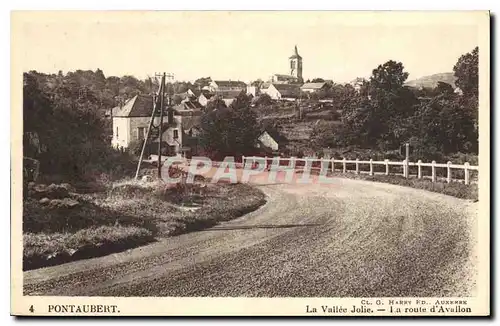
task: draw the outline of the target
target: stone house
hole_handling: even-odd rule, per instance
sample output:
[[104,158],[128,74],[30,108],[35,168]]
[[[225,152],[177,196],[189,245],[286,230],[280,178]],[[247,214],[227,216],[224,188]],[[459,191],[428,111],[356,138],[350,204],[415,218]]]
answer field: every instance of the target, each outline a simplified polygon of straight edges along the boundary
[[[146,137],[153,109],[153,97],[150,95],[138,95],[127,101],[121,108],[113,108],[114,114],[112,118],[113,131],[112,146],[121,149],[126,149],[135,141],[142,141]],[[188,146],[192,141],[193,133],[199,125],[201,118],[201,105],[196,101],[185,100],[180,104],[175,106],[170,110],[164,112],[161,140],[164,144],[165,154],[172,155],[184,155],[192,149]],[[159,128],[160,119],[159,115],[154,117],[153,127]],[[157,143],[160,137],[157,135],[151,139]]]
[[328,86],[327,82],[319,82],[315,83],[306,83],[300,87],[303,92],[313,93],[318,92],[322,90],[326,90]]
[[300,96],[300,86],[292,84],[270,84],[268,88],[262,90],[262,93],[268,94],[272,99],[277,100],[294,100]]

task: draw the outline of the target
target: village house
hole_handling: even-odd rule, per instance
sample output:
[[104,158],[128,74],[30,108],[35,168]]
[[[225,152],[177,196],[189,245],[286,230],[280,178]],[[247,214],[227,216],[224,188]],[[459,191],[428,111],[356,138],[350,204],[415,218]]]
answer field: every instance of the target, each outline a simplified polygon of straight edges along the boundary
[[174,94],[174,97],[178,97],[182,100],[184,100],[193,99],[197,97],[197,95],[190,89],[189,88],[186,92]]
[[260,88],[259,86],[255,86],[250,85],[246,87],[248,88],[247,89],[246,93],[247,95],[251,95],[253,97],[259,96],[260,94]]
[[219,98],[225,102],[226,106],[229,106],[240,93],[246,93],[247,86],[244,82],[240,81],[222,81],[212,81],[209,86],[211,93],[215,94]]
[[274,153],[278,152],[284,149],[287,143],[287,139],[276,131],[268,129],[263,130],[258,138],[257,148],[260,148],[264,150],[270,151]]
[[246,93],[246,89],[247,85],[244,82],[240,81],[230,81],[232,80],[224,81],[219,80],[217,81],[212,81],[209,86],[210,91],[218,95],[227,92],[236,92],[240,93],[244,90]]
[[272,99],[277,100],[293,100],[297,99],[300,95],[300,86],[292,84],[270,84],[268,88],[262,90],[262,93],[268,94]]
[[318,92],[322,90],[326,90],[327,86],[327,83],[325,82],[319,82],[315,83],[306,83],[300,87],[303,92],[313,93]]
[[359,93],[361,89],[361,87],[368,81],[364,78],[358,77],[348,83],[349,84]]
[[213,94],[208,91],[202,91],[198,97],[198,103],[199,103],[204,107],[206,107],[207,104],[212,97],[213,99],[214,94]]
[[[126,149],[135,141],[141,141],[145,139],[147,134],[153,108],[153,97],[150,95],[137,95],[125,103],[122,107],[115,108],[111,111],[115,112],[112,118],[113,131],[112,146],[121,149]],[[165,152],[169,155],[184,155],[191,151],[192,138],[196,136],[196,128],[199,126],[201,117],[201,105],[196,101],[185,100],[170,110],[164,113],[161,141],[165,143]],[[158,128],[160,123],[160,116],[155,116],[153,126]],[[157,134],[152,141],[157,143],[159,138]]]
[[289,83],[300,83],[299,78],[295,76],[290,75],[278,74],[273,74],[270,79],[272,83],[276,84]]

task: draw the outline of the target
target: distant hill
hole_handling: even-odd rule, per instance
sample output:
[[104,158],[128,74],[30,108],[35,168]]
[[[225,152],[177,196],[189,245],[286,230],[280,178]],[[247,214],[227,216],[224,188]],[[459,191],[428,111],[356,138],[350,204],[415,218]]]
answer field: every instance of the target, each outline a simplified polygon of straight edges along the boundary
[[438,82],[444,82],[449,84],[455,87],[455,82],[456,78],[452,72],[448,72],[446,73],[440,73],[422,77],[417,79],[406,82],[405,85],[415,87],[421,87],[432,88],[436,87]]

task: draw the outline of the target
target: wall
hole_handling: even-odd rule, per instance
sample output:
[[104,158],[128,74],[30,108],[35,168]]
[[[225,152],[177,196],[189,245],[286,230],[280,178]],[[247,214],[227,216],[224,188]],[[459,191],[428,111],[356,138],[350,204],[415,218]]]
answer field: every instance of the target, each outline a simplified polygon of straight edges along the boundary
[[263,89],[262,92],[263,93],[268,94],[272,99],[276,100],[281,98],[281,95],[277,89],[272,85],[270,85],[267,89]]
[[269,91],[272,93],[268,95],[270,95],[272,99],[277,99],[275,100],[281,99],[281,94],[272,84],[269,88]]
[[208,102],[207,98],[202,94],[198,97],[198,101],[202,106],[206,107],[206,106]]
[[[112,123],[113,125],[113,131],[112,146],[118,148],[122,147],[124,148],[128,147],[130,141],[129,138],[129,118],[123,117],[113,117]],[[116,131],[118,127],[118,136],[117,138]]]
[[[113,131],[114,133],[112,142],[112,146],[127,148],[131,142],[137,140],[137,129],[141,127],[145,128],[145,136],[150,122],[150,117],[113,117]],[[173,139],[173,130],[178,130],[178,141],[182,144],[182,133],[180,128],[181,118],[182,117],[174,116],[174,119],[178,122],[178,126],[170,128],[162,134],[162,140],[167,142],[170,145],[175,145],[177,149],[181,146]],[[154,123],[155,127],[159,124],[160,118],[155,116]],[[116,138],[116,127],[119,127],[119,139]],[[164,117],[164,123],[168,122],[166,117]]]
[[272,149],[273,151],[277,151],[279,148],[279,146],[277,142],[266,132],[265,132],[258,138],[261,143],[266,147]]

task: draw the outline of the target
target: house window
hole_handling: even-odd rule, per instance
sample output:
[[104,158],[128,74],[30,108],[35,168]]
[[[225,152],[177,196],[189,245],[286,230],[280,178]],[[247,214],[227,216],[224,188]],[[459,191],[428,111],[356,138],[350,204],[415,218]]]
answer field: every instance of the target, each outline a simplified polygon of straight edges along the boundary
[[295,61],[293,60],[289,63],[291,64],[290,67],[291,69],[295,69]]
[[144,140],[145,136],[145,127],[138,127],[137,130],[137,139],[140,140]]
[[179,135],[178,136],[178,131],[179,130],[175,129],[173,131],[173,137],[174,139],[178,139]]
[[119,134],[118,130],[119,130],[117,126],[116,128],[116,138],[120,137],[119,136]]

